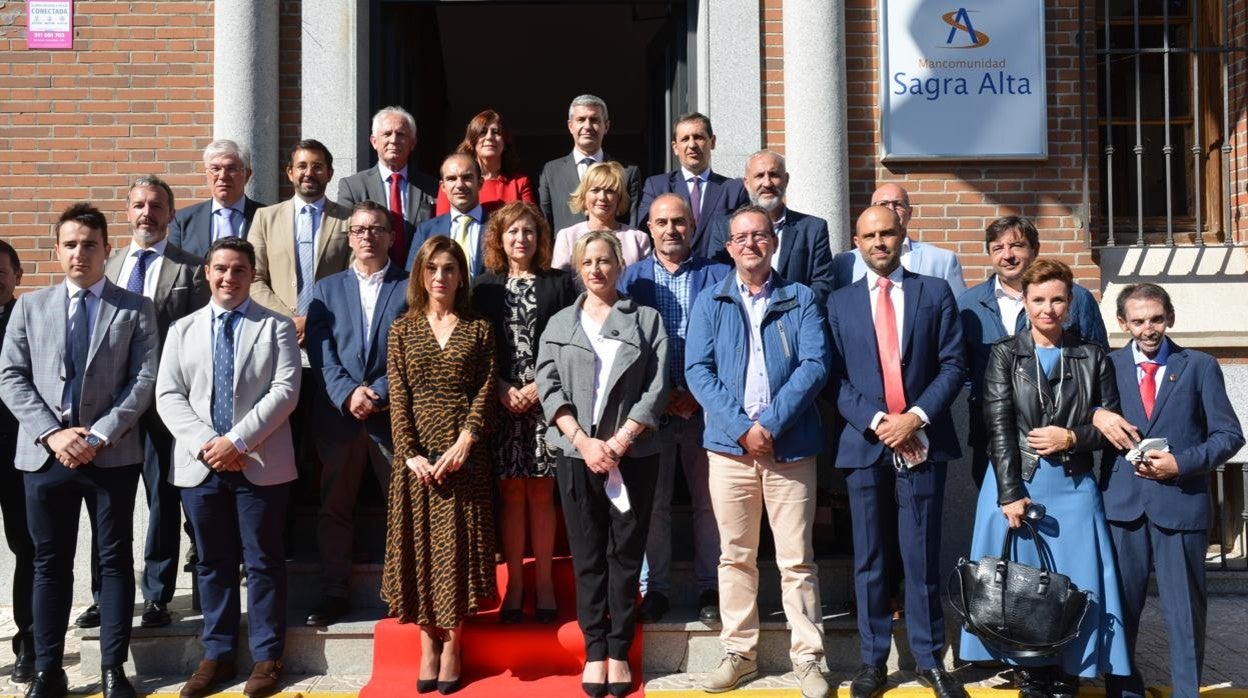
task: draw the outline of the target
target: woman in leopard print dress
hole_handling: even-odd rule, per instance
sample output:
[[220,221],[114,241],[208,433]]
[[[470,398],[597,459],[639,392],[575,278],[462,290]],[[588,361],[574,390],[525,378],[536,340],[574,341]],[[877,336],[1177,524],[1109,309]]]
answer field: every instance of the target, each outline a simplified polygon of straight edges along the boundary
[[381,593],[398,621],[421,624],[420,689],[455,690],[460,677],[462,620],[496,595],[492,498],[493,472],[483,438],[492,428],[495,405],[495,346],[491,323],[470,309],[466,258],[458,244],[444,236],[435,236],[420,248],[407,289],[409,312],[394,322],[388,340],[388,369],[395,450],[389,495],[388,534]]

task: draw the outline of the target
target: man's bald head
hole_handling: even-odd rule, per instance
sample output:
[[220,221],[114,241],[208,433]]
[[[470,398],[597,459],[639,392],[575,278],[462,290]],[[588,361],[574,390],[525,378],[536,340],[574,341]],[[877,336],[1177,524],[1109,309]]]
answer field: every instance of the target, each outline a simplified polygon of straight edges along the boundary
[[871,206],[884,206],[894,211],[899,219],[903,235],[907,232],[911,214],[911,206],[907,191],[900,185],[893,183],[886,183],[875,190],[871,198]]

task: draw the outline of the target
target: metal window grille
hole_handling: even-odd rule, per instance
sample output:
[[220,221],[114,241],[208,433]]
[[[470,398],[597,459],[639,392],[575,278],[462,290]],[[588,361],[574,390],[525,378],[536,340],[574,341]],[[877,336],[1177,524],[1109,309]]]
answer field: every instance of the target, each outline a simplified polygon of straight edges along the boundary
[[[1203,244],[1243,245],[1248,239],[1239,228],[1242,208],[1248,207],[1248,192],[1243,181],[1248,170],[1248,147],[1244,128],[1248,55],[1244,42],[1248,0],[1089,0],[1080,3],[1080,115],[1083,162],[1083,210],[1091,246]],[[1100,157],[1095,179],[1092,174],[1093,157]],[[1093,209],[1093,178],[1097,191]]]

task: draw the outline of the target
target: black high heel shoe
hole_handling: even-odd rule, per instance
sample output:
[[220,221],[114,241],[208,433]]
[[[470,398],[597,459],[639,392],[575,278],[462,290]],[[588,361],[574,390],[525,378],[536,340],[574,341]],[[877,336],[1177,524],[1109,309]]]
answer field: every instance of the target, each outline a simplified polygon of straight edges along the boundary
[[[603,698],[608,695],[608,684],[600,682],[591,683],[583,680],[581,684],[582,689],[586,696],[590,698]],[[584,674],[584,668],[583,666],[582,677]]]
[[422,694],[433,693],[438,687],[438,682],[436,678],[432,679],[418,679],[417,684],[417,693]]
[[621,698],[628,695],[632,688],[632,680],[625,682],[615,682],[607,684],[607,694],[616,698]]
[[462,676],[450,681],[436,681],[437,690],[440,694],[445,695],[452,694],[459,690]]

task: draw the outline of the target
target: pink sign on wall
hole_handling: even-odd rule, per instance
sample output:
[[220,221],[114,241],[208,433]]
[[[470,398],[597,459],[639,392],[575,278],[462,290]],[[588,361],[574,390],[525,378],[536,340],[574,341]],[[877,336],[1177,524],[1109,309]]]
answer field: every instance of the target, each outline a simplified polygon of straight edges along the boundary
[[31,49],[73,49],[73,0],[27,0],[27,47]]

